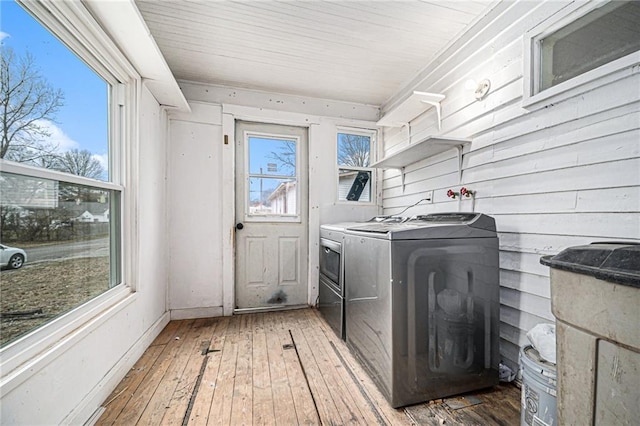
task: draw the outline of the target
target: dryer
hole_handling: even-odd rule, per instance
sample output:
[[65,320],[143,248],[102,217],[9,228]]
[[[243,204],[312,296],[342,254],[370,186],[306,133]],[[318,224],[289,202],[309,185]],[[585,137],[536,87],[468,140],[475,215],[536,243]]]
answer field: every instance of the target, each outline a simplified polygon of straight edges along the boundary
[[341,223],[321,225],[320,232],[319,286],[318,307],[321,314],[340,339],[345,340],[344,315],[344,267],[343,244],[344,233],[348,227],[360,224],[362,222],[347,222]]
[[319,288],[318,309],[330,326],[341,339],[345,340],[344,310],[345,281],[344,277],[345,253],[343,245],[344,235],[347,228],[368,223],[399,223],[407,218],[396,216],[376,216],[365,222],[345,222],[321,225],[320,230]]

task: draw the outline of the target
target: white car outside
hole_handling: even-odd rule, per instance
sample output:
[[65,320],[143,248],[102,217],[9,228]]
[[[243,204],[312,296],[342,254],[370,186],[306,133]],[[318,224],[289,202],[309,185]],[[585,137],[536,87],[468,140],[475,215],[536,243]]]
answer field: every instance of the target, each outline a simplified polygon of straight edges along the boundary
[[10,269],[16,269],[21,268],[26,261],[27,260],[27,256],[25,251],[21,249],[0,244],[0,267],[7,267]]

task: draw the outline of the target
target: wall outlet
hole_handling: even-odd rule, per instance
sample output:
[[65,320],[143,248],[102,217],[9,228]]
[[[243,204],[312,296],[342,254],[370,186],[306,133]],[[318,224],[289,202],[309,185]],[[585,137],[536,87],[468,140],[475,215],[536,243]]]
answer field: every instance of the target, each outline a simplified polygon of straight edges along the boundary
[[425,201],[420,204],[431,204],[435,201],[433,201],[434,194],[433,190],[431,190],[425,192],[425,196],[422,198],[428,199],[428,201]]

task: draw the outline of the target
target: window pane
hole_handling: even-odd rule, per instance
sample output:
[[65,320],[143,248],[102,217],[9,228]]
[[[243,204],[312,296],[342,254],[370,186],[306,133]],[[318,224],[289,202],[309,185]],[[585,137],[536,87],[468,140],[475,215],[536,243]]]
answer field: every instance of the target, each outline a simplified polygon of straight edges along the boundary
[[8,108],[0,110],[0,120],[5,123],[0,148],[0,158],[102,180],[109,179],[108,142],[108,103],[109,85],[62,43],[18,5],[12,1],[2,1],[2,76],[1,98],[8,100]]
[[296,176],[296,142],[293,140],[285,140],[253,137],[249,137],[249,160],[250,174],[286,176]]
[[342,201],[350,201],[371,202],[371,171],[354,170],[346,169],[339,169],[339,178],[338,199]]
[[297,189],[295,180],[287,179],[261,178],[250,178],[250,190],[249,215],[297,215]]
[[640,1],[620,2],[616,1],[608,4],[591,12],[542,40],[540,90],[546,89],[620,58],[636,51],[640,50]]
[[370,160],[371,138],[368,136],[354,134],[338,133],[337,149],[338,155],[338,165],[344,166],[361,167],[368,167]]
[[[101,294],[118,283],[119,268],[116,256],[110,254],[119,248],[114,247],[110,235],[118,232],[111,220],[114,200],[118,195],[106,190],[52,180],[27,177],[6,173],[0,173],[0,240],[5,248],[0,249],[2,264],[0,279],[0,309],[2,313],[0,325],[1,346]],[[12,262],[16,255],[23,256],[24,264]]]

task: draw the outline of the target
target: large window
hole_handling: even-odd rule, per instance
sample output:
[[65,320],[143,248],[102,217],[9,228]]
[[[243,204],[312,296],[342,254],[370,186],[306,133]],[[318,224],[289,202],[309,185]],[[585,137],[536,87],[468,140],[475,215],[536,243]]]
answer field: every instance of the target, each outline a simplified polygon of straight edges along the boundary
[[[121,283],[120,236],[123,190],[119,175],[118,140],[122,123],[122,102],[114,102],[118,80],[102,68],[99,73],[95,71],[96,60],[83,51],[71,50],[14,1],[2,1],[1,62],[0,93],[3,107],[0,111],[2,137],[0,147],[0,275],[0,347],[7,344],[72,310]],[[77,55],[94,62],[91,67]],[[70,34],[65,32],[62,39],[71,40]],[[42,14],[53,23],[52,14]],[[43,8],[34,2],[30,7]]]
[[591,3],[579,8],[549,24],[544,28],[529,33],[526,38],[528,51],[525,57],[529,60],[524,82],[530,86],[525,89],[525,100],[530,97],[540,99],[565,91],[621,69],[638,63],[640,48],[640,1],[612,1],[607,3]]
[[338,176],[338,201],[369,203],[373,202],[374,173],[373,169],[369,167],[371,162],[371,154],[374,141],[375,132],[350,129],[340,129],[337,134],[337,154]]

